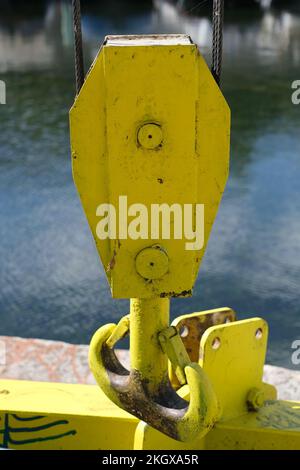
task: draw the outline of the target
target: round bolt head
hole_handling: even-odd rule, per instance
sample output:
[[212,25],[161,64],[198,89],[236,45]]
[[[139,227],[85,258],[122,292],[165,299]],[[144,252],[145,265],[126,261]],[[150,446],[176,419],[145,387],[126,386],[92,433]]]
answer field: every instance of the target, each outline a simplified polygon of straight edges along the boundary
[[247,401],[248,409],[251,411],[257,411],[264,405],[265,397],[263,390],[256,388],[252,388],[249,392],[247,396]]
[[150,280],[160,279],[168,272],[169,266],[169,259],[167,255],[163,249],[160,246],[156,245],[151,247],[143,249],[141,252],[139,252],[136,258],[136,270],[140,276],[141,276],[145,279]]
[[153,123],[149,123],[142,125],[139,130],[137,136],[138,142],[144,149],[153,150],[157,148],[161,145],[163,138],[162,130],[160,126],[160,125]]

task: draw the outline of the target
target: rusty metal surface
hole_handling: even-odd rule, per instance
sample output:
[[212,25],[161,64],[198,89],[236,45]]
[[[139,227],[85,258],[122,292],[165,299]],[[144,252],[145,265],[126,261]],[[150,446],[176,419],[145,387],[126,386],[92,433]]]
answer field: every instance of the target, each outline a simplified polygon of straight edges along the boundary
[[203,312],[199,312],[179,317],[172,323],[178,330],[184,345],[192,362],[198,362],[199,358],[199,354],[200,342],[203,334],[209,327],[229,322],[232,322],[236,320],[235,312],[229,308],[223,308],[219,309]]

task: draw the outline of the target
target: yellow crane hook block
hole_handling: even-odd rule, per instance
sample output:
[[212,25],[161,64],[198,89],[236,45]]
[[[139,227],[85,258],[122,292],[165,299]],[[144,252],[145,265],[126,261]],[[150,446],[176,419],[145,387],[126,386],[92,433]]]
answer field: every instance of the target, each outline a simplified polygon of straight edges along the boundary
[[[73,176],[114,297],[131,298],[130,312],[116,324],[103,325],[93,336],[89,352],[89,364],[99,386],[64,385],[3,381],[0,385],[0,446],[18,448],[169,449],[300,449],[300,403],[276,400],[276,388],[263,382],[263,369],[267,347],[268,325],[260,318],[238,321],[232,308],[222,308],[183,315],[169,323],[170,297],[190,296],[228,176],[230,120],[229,108],[195,44],[185,35],[144,36],[108,36],[91,68],[70,112]],[[130,336],[130,368],[120,362],[113,348],[126,334]]]
[[70,113],[73,177],[111,287],[113,298],[138,298],[190,296],[228,176],[229,157],[230,111],[203,58],[188,35],[155,35],[151,36],[107,36]]

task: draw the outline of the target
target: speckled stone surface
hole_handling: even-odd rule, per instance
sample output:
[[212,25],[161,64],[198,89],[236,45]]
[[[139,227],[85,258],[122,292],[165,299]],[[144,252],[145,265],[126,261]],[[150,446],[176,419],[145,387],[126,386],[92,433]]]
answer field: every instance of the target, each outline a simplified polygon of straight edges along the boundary
[[[88,346],[84,345],[74,345],[62,342],[34,339],[26,339],[15,337],[8,337],[0,336],[0,378],[10,379],[44,381],[71,383],[94,384],[95,381],[89,369],[88,362]],[[126,361],[127,351],[118,351],[118,355],[121,361]]]
[[[61,342],[0,336],[0,378],[26,380],[48,381],[55,382],[76,383],[95,384],[94,378],[89,370],[87,358],[88,356],[88,346],[84,345],[73,345]],[[273,366],[265,365],[264,381],[272,384],[277,387],[279,398],[289,400],[296,400],[300,401],[300,372]],[[128,351],[118,351],[119,360],[124,363],[128,362]]]
[[271,384],[275,385],[277,389],[279,399],[300,401],[300,370],[298,371],[288,369],[269,365],[266,365],[264,369],[264,381]]

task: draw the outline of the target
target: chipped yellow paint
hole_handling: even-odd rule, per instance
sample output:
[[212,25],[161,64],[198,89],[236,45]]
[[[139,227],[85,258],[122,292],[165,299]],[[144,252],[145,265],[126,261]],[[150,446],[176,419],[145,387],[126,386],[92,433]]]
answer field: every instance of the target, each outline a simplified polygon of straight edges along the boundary
[[257,412],[250,412],[232,420],[216,424],[215,430],[206,436],[205,448],[209,450],[220,450],[224,449],[237,450],[300,450],[300,404],[295,402],[286,402],[278,400],[279,401],[267,401],[264,406]]

